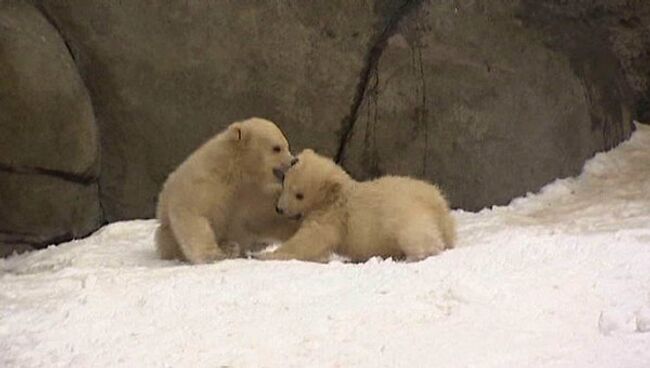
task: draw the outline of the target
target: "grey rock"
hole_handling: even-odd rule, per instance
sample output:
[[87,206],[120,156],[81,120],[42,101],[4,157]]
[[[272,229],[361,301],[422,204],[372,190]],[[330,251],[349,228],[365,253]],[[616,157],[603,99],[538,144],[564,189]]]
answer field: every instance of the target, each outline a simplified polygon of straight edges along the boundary
[[[423,1],[418,8],[402,19],[395,33],[389,38],[370,75],[366,92],[338,159],[356,178],[365,179],[387,174],[410,175],[428,179],[439,184],[447,194],[453,206],[473,210],[496,204],[505,204],[515,197],[537,189],[556,178],[579,173],[584,161],[598,151],[612,147],[631,134],[632,102],[624,76],[618,68],[618,61],[607,46],[596,47],[595,40],[582,48],[554,48],[538,29],[522,20],[520,3],[511,1],[470,2],[449,2]],[[577,40],[589,37],[587,29],[575,28]]]
[[102,221],[96,181],[99,168],[98,138],[90,99],[65,43],[56,30],[41,13],[27,1],[0,1],[0,249],[4,253],[66,240],[84,235],[97,228]]
[[16,254],[20,254],[37,249],[32,246],[32,245],[24,243],[14,243],[10,244],[6,243],[0,243],[0,258],[7,257]]
[[63,40],[55,29],[39,11],[24,1],[1,1],[0,6],[0,111],[0,164],[7,166],[51,170],[96,177],[98,168],[98,138],[90,98],[77,71],[73,60]]
[[570,1],[548,0],[541,1],[533,0],[524,0],[521,12],[522,18],[529,24],[539,29],[547,43],[556,49],[565,51],[576,63],[592,70],[592,78],[597,78],[607,70],[601,70],[597,60],[587,61],[605,49],[612,50],[608,58],[615,57],[618,61],[620,69],[632,91],[634,102],[634,118],[642,122],[650,122],[650,58],[650,2],[643,0],[580,0]]
[[8,245],[15,244],[28,244],[39,247],[85,236],[100,226],[102,222],[101,210],[98,199],[98,189],[96,183],[81,184],[56,177],[45,175],[23,174],[0,172],[0,240],[0,244]]

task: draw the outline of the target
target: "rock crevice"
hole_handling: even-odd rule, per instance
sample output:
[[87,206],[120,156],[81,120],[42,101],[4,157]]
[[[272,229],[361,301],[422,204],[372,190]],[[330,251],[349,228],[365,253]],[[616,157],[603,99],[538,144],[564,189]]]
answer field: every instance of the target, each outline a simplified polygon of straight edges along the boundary
[[338,148],[334,157],[335,162],[340,163],[343,159],[348,141],[358,117],[359,109],[367,92],[369,83],[373,74],[376,73],[377,64],[389,37],[393,34],[399,22],[408,12],[413,11],[422,0],[406,0],[395,12],[389,19],[383,30],[377,35],[377,39],[373,41],[369,50],[364,58],[364,66],[361,72],[354,97],[352,101],[349,114],[341,121],[341,136],[338,144]]
[[88,185],[97,183],[97,177],[93,175],[84,175],[56,170],[46,168],[34,167],[20,167],[8,165],[0,163],[0,171],[7,173],[26,175],[42,175],[59,179],[65,181],[81,185]]

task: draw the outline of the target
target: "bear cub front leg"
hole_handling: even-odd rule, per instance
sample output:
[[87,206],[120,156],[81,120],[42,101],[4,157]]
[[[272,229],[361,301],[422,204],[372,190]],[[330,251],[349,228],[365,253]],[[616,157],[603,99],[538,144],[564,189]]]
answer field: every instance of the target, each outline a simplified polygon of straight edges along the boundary
[[178,213],[172,213],[170,217],[173,232],[177,238],[181,249],[185,257],[193,264],[200,264],[207,263],[227,258],[226,254],[220,249],[215,239],[215,235],[207,218],[186,212],[180,212]]
[[323,226],[313,223],[303,223],[301,227],[295,235],[273,252],[265,253],[256,255],[256,259],[273,260],[287,260],[294,259],[303,261],[318,262],[326,263],[338,244],[340,237],[336,228],[327,226]]

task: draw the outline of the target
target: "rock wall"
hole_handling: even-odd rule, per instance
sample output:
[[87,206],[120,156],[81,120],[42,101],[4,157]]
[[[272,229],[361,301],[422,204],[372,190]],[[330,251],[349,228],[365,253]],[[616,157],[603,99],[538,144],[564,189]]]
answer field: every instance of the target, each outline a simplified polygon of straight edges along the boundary
[[17,1],[1,1],[0,6],[0,236],[0,255],[14,248],[29,248],[85,235],[94,230],[103,222],[98,194],[99,150],[96,124],[90,98],[67,47],[58,32],[38,10],[29,3]]
[[604,40],[597,39],[588,27],[573,29],[565,25],[575,42],[554,47],[547,41],[551,36],[529,26],[526,9],[512,1],[468,2],[424,1],[422,5],[401,20],[373,65],[357,118],[351,126],[338,159],[360,179],[391,173],[424,177],[439,183],[455,206],[475,210],[494,204],[506,204],[510,199],[536,189],[558,177],[577,174],[585,160],[598,151],[612,147],[631,133],[632,99],[618,61]]
[[204,141],[234,120],[259,115],[279,122],[296,151],[308,146],[335,158],[360,180],[384,174],[405,174],[439,182],[455,206],[473,210],[496,204],[503,204],[558,177],[577,174],[584,161],[596,152],[610,148],[630,135],[632,118],[649,119],[650,4],[646,1],[474,0],[457,1],[399,0],[279,2],[223,1],[0,0],[0,227],[0,243],[41,245],[86,234],[103,222],[153,216],[157,194],[168,173]]
[[650,3],[644,0],[578,0],[572,1],[550,0],[543,1],[523,0],[521,17],[528,24],[542,34],[548,45],[569,54],[576,69],[582,68],[585,79],[593,83],[592,79],[605,79],[612,76],[611,70],[599,69],[596,56],[605,57],[611,62],[612,57],[616,59],[625,78],[620,81],[632,89],[633,111],[636,119],[642,122],[650,122],[650,57]]

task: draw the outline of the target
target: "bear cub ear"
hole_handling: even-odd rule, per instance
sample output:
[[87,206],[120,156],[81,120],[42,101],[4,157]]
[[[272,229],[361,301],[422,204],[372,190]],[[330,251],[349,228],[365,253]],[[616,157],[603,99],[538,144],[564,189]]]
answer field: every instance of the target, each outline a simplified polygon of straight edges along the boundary
[[245,141],[248,137],[248,135],[244,126],[241,122],[235,122],[230,125],[227,129],[227,137],[232,141]]
[[324,193],[324,198],[326,198],[326,202],[331,202],[335,200],[338,195],[340,191],[342,186],[341,182],[336,180],[328,179],[323,182],[322,189]]

